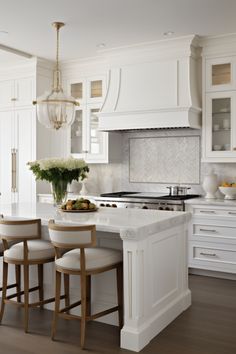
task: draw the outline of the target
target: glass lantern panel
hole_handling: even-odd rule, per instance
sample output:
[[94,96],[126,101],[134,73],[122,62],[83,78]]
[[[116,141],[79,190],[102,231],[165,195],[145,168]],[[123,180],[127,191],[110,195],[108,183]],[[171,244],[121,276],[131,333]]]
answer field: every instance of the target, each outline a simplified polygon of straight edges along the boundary
[[71,129],[71,153],[73,154],[77,154],[82,153],[83,149],[83,144],[82,146],[83,141],[83,137],[82,139],[83,133],[83,111],[81,110],[76,110],[74,123],[72,124]]
[[95,114],[99,112],[99,109],[97,108],[95,109],[91,109],[90,114],[90,153],[93,154],[101,154],[102,152],[102,142],[103,134],[102,132],[98,130],[98,116]]
[[224,64],[220,64],[212,65],[212,85],[219,85],[230,84],[231,82],[231,65],[230,63],[226,63]]
[[212,100],[212,150],[215,151],[231,151],[231,98],[216,98]]
[[83,98],[83,84],[82,82],[80,83],[71,84],[71,96],[78,100]]
[[103,92],[102,91],[102,80],[98,80],[94,81],[91,81],[90,88],[91,86],[90,97],[93,98],[102,97]]

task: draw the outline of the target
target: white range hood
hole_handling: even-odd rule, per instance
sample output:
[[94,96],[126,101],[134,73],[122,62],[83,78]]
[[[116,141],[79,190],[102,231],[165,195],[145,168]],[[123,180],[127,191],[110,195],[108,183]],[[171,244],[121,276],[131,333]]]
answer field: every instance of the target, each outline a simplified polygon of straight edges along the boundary
[[176,39],[157,42],[144,46],[137,46],[123,50],[110,53],[110,67],[107,94],[102,108],[99,114],[99,129],[105,131],[140,129],[183,128],[201,128],[201,116],[200,85],[199,81],[201,74],[199,67],[199,54],[198,41],[195,36],[188,36]]

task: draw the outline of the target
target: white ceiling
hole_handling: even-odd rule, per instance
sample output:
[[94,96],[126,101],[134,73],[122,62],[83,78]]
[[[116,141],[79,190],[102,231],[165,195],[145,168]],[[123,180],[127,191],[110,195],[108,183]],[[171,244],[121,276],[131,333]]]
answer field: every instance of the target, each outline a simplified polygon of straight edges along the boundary
[[[97,44],[106,43],[106,49],[149,41],[153,41],[165,38],[162,32],[175,31],[174,36],[179,36],[191,34],[206,35],[215,35],[236,32],[236,0],[39,0],[1,0],[0,19],[0,30],[9,31],[8,35],[0,34],[0,43],[41,57],[54,60],[55,54],[55,33],[50,24],[54,21],[62,21],[67,24],[61,31],[61,49],[60,58],[64,60],[97,55]],[[7,54],[0,51],[0,62],[6,60]]]

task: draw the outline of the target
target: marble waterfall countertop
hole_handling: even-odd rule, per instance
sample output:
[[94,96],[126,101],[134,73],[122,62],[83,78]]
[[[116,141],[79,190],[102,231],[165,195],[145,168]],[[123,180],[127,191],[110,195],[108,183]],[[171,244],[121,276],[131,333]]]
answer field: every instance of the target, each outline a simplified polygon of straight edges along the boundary
[[191,217],[191,213],[187,212],[164,211],[123,208],[101,208],[94,212],[63,212],[59,210],[51,204],[45,203],[13,203],[11,204],[0,204],[0,213],[6,216],[15,216],[29,218],[41,218],[43,224],[47,224],[49,219],[54,219],[61,222],[81,224],[95,224],[98,231],[117,233],[119,233],[122,239],[134,239],[139,240],[144,238],[151,234],[160,232],[167,229],[184,223],[189,221]]

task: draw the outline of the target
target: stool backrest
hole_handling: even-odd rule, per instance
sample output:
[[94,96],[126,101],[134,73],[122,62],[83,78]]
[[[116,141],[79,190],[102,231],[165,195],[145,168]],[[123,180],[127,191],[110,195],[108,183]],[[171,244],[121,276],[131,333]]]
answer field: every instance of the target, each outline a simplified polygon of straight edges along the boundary
[[28,219],[9,217],[11,218],[4,218],[2,215],[0,218],[0,237],[2,240],[11,241],[15,241],[19,240],[23,241],[33,239],[40,239],[41,237],[41,220],[39,219]]
[[54,220],[50,220],[48,224],[49,234],[51,241],[55,247],[62,248],[81,248],[94,247],[96,244],[96,229],[95,225],[86,225],[80,226],[60,224],[56,224]]

